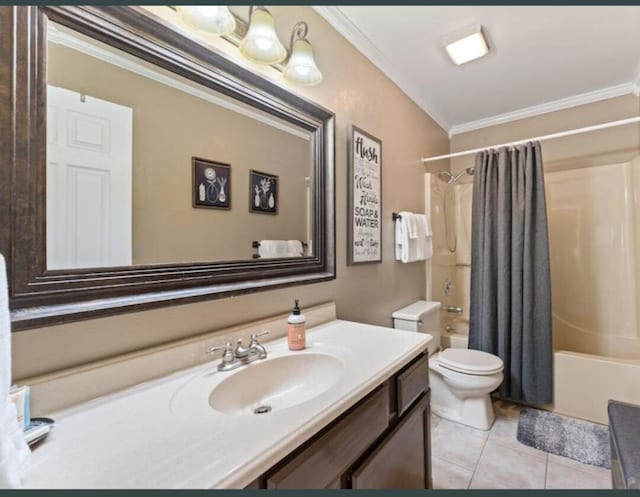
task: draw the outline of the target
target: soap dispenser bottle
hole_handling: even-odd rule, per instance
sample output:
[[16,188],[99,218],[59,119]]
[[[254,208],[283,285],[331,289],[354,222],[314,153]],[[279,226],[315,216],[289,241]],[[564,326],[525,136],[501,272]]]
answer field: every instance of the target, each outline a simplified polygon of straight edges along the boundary
[[290,350],[301,350],[305,348],[306,344],[306,332],[305,328],[306,320],[305,316],[301,312],[299,306],[299,301],[297,298],[292,313],[288,318],[288,346]]

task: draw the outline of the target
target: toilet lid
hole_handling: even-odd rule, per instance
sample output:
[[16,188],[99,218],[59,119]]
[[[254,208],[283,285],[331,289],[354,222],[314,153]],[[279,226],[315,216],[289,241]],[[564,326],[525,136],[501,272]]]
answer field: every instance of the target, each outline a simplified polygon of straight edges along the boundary
[[438,361],[442,366],[455,371],[468,374],[481,375],[488,375],[497,373],[503,370],[503,361],[495,355],[480,351],[467,349],[453,348],[448,348],[439,353]]

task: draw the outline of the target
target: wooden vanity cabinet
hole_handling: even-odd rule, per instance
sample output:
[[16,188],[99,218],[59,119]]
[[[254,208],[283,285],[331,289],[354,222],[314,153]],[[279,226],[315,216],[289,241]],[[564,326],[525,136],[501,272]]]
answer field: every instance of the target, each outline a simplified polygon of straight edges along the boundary
[[431,488],[430,451],[430,395],[428,381],[428,357],[423,354],[416,358],[304,444],[275,465],[247,488],[289,489],[318,488]]
[[414,489],[431,488],[430,482],[429,425],[430,421],[429,392],[421,397],[421,399],[386,437],[380,442],[369,456],[353,470],[350,477],[352,489]]

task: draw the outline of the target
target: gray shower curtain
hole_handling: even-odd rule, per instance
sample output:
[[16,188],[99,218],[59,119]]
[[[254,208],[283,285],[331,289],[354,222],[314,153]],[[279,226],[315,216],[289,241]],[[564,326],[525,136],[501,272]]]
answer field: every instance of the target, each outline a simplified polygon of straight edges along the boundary
[[523,146],[482,152],[476,155],[472,209],[471,270],[471,292],[469,348],[485,351],[500,356],[504,362],[504,381],[499,391],[502,398],[539,404],[552,402],[552,363],[551,298],[548,235],[541,149],[539,142],[530,142]]

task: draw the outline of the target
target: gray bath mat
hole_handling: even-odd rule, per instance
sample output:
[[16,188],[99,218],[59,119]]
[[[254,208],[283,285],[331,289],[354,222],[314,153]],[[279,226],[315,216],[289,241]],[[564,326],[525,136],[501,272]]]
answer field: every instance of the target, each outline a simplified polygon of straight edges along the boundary
[[605,426],[564,416],[550,412],[531,408],[523,408],[521,412],[518,425],[517,438],[521,443],[550,453],[570,458],[583,463],[610,468],[610,452],[608,428]]

